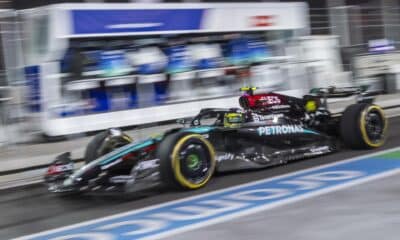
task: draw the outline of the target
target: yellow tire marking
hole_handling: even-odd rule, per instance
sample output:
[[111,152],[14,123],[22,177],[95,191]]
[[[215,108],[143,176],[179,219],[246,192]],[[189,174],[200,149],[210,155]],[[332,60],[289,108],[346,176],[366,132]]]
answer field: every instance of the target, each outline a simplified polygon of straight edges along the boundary
[[[371,147],[379,147],[383,145],[385,141],[385,139],[387,128],[387,120],[383,111],[380,107],[375,105],[372,105],[370,106],[362,112],[360,120],[360,128],[362,136],[363,139],[366,144]],[[384,128],[382,134],[384,137],[379,141],[375,143],[370,140],[367,133],[365,123],[366,125],[365,120],[366,114],[372,110],[375,110],[379,112],[379,113],[383,119],[384,123]]]
[[129,142],[129,143],[133,141],[132,138],[127,135],[123,135],[122,138],[128,142]]
[[[203,186],[209,181],[212,176],[212,174],[214,171],[216,163],[215,160],[215,153],[212,145],[205,139],[200,135],[196,134],[190,134],[178,140],[174,147],[171,155],[172,167],[173,172],[176,179],[180,185],[189,189],[197,189]],[[194,183],[190,181],[187,180],[183,175],[180,168],[180,164],[179,151],[182,146],[186,141],[190,139],[190,138],[194,138],[198,139],[206,145],[209,151],[211,159],[211,164],[208,175],[202,182],[198,183]]]

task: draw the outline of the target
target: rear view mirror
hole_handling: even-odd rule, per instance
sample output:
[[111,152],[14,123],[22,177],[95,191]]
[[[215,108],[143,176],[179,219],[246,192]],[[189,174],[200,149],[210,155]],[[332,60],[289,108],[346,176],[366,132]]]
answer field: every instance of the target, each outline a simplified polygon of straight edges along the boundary
[[185,125],[186,121],[184,118],[180,118],[182,119],[178,119],[176,122],[179,124]]

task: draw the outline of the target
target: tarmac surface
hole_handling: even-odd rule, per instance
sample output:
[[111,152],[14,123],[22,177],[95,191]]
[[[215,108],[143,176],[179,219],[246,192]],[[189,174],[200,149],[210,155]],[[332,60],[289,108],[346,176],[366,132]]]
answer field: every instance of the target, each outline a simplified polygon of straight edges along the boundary
[[171,240],[184,240],[189,239],[193,240],[214,239],[274,239],[297,240],[327,240],[348,239],[377,240],[375,239],[395,240],[399,239],[400,229],[400,207],[399,203],[400,193],[400,174],[382,179],[324,195],[265,211],[256,214],[217,224],[165,238]]
[[[263,239],[267,237],[273,239],[336,239],[342,237],[353,239],[398,239],[400,219],[400,206],[398,202],[400,192],[398,184],[400,176],[396,176],[306,200],[264,212],[192,231],[176,236],[169,239],[229,239]],[[387,143],[384,147],[377,150],[359,151],[344,149],[337,153],[321,157],[296,162],[282,166],[256,171],[250,171],[217,176],[204,188],[198,191],[180,192],[173,192],[160,189],[145,194],[125,196],[100,196],[86,195],[74,198],[60,198],[48,193],[45,187],[40,184],[0,191],[0,239],[8,239],[110,215],[187,197],[257,180],[268,178],[328,163],[336,162],[353,157],[400,146],[400,116],[389,120],[390,131]]]

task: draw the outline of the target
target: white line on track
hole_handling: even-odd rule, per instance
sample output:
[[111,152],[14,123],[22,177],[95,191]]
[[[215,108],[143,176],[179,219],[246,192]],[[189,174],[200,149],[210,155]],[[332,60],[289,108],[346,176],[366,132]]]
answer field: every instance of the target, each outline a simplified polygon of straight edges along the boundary
[[[369,154],[359,156],[336,162],[313,167],[306,169],[293,172],[270,178],[263,179],[218,190],[190,197],[167,202],[139,209],[117,214],[88,221],[67,226],[16,238],[13,240],[26,240],[43,235],[47,235],[66,230],[100,222],[115,218],[123,217],[127,215],[136,214],[145,211],[166,206],[166,205],[175,204],[185,201],[193,200],[215,194],[230,191],[263,182],[276,180],[288,177],[338,165],[376,156],[395,151],[400,150],[400,147],[393,148],[384,150]],[[224,217],[216,218],[207,222],[203,222],[185,227],[165,233],[147,238],[143,238],[147,240],[157,239],[175,234],[218,223],[260,211],[269,209],[310,198],[324,194],[357,185],[374,180],[394,175],[395,174],[400,173],[400,169],[396,169],[391,171],[387,171],[383,173],[374,175],[370,177],[367,177],[337,186],[331,187],[316,191],[268,205],[255,208],[245,212],[242,212]]]

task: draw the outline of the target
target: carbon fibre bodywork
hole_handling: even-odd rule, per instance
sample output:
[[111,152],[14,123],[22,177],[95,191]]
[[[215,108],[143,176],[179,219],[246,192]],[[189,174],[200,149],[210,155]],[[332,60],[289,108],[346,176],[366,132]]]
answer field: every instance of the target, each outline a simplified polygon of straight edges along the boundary
[[[334,139],[324,134],[284,117],[280,117],[274,120],[259,122],[251,122],[243,123],[239,128],[227,128],[218,124],[206,125],[199,124],[170,130],[161,135],[138,142],[134,142],[113,151],[87,164],[69,175],[62,174],[54,170],[57,164],[61,167],[72,162],[67,160],[52,165],[45,178],[51,192],[90,191],[113,191],[134,192],[161,184],[159,170],[160,161],[157,157],[157,148],[166,136],[179,132],[199,134],[210,142],[215,149],[216,171],[221,172],[263,168],[287,162],[293,160],[324,154],[334,151],[336,146]],[[232,112],[232,109],[210,109],[202,112],[194,118],[193,122],[199,121],[202,116]]]

